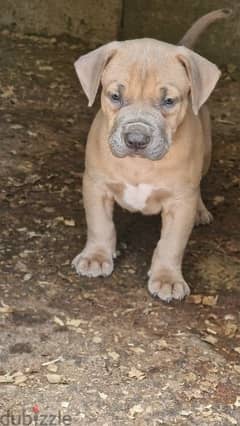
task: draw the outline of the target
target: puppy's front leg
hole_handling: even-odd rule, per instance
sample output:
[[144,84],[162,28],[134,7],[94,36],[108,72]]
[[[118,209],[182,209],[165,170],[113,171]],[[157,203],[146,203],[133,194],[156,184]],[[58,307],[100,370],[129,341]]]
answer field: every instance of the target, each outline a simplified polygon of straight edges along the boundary
[[164,206],[162,212],[162,226],[161,237],[154,252],[151,268],[149,272],[149,280],[148,287],[151,294],[158,297],[163,300],[168,302],[174,299],[181,299],[190,293],[189,287],[185,281],[182,274],[182,260],[185,248],[194,224],[196,214],[197,198],[197,193],[180,200],[173,200]]
[[81,253],[75,257],[72,263],[78,274],[84,275],[89,277],[106,276],[110,275],[113,270],[113,261],[116,245],[116,234],[112,218],[114,200],[109,197],[102,184],[97,183],[85,173],[83,180],[83,198],[86,215],[87,227],[87,241],[85,247]]

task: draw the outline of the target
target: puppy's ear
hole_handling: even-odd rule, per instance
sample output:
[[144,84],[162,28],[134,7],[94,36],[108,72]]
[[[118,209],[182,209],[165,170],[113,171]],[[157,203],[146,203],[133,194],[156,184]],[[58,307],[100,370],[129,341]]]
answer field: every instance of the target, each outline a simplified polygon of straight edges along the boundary
[[120,43],[115,41],[107,44],[91,52],[80,57],[74,64],[75,69],[83,89],[89,101],[88,106],[92,106],[94,102],[104,68],[107,63],[115,52],[119,47]]
[[217,66],[201,56],[185,47],[178,47],[179,54],[177,56],[180,61],[184,66],[188,77],[190,82],[192,103],[193,112],[197,115],[200,108],[206,101],[210,95],[214,88],[217,82],[220,77],[221,73]]

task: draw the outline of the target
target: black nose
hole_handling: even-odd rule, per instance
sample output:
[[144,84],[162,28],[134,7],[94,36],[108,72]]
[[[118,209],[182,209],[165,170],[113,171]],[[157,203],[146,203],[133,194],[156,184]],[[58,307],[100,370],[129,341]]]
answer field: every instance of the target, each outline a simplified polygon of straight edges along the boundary
[[129,132],[124,134],[124,138],[126,146],[131,149],[137,150],[144,149],[148,144],[150,140],[150,137],[147,135],[143,133],[135,132]]

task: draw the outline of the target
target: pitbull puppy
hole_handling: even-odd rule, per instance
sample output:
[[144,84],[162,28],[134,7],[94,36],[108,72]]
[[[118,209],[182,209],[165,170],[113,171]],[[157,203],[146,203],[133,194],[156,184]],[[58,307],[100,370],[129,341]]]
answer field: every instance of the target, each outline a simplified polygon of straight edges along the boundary
[[180,42],[183,46],[176,46],[149,38],[118,42],[111,42],[79,58],[75,64],[76,70],[90,107],[93,103],[100,83],[102,84],[101,107],[94,120],[89,133],[86,151],[86,165],[83,181],[83,195],[87,226],[87,240],[85,249],[72,261],[77,273],[88,277],[107,276],[112,273],[116,247],[116,233],[112,217],[114,202],[132,212],[139,211],[146,215],[161,214],[162,220],[161,237],[155,249],[149,273],[148,288],[151,294],[169,302],[173,299],[182,299],[191,292],[182,274],[182,262],[184,251],[194,224],[211,222],[211,216],[201,198],[200,183],[210,164],[211,148],[210,121],[208,111],[205,103],[213,90],[220,76],[220,71],[214,64],[185,47],[192,46],[200,33],[212,22],[229,14],[227,10],[211,12],[197,21]]

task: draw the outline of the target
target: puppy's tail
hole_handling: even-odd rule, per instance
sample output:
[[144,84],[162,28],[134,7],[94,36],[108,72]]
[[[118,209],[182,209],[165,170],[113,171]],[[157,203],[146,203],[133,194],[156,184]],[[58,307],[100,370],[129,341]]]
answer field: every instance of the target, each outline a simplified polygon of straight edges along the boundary
[[184,46],[188,48],[193,48],[196,42],[199,37],[205,30],[210,24],[218,20],[227,18],[232,15],[232,10],[230,9],[218,9],[220,10],[215,10],[201,17],[195,22],[193,24],[191,27],[185,34],[178,44]]

